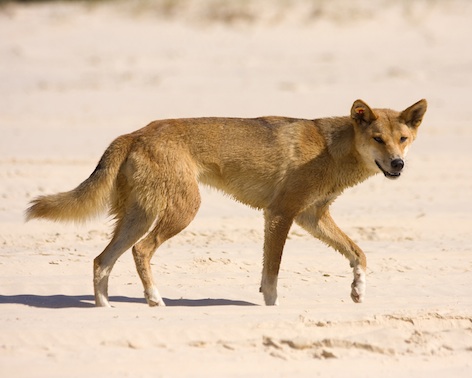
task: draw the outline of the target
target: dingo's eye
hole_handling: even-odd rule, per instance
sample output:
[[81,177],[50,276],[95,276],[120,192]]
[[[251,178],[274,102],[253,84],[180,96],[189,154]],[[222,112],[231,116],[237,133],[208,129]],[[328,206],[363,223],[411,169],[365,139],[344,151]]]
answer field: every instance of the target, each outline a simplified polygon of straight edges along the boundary
[[409,137],[404,137],[404,136],[400,138],[400,143],[404,143],[408,138]]
[[373,137],[373,138],[377,143],[381,144],[385,144],[385,143],[381,137]]

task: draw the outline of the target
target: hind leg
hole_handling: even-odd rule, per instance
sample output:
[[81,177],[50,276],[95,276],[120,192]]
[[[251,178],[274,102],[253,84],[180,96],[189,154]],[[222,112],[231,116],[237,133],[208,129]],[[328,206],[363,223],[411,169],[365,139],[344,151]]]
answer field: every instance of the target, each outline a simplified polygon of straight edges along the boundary
[[151,225],[154,217],[148,214],[135,203],[126,207],[126,214],[123,218],[118,220],[112,240],[101,254],[94,259],[94,287],[96,306],[103,307],[111,307],[108,300],[108,285],[109,275],[115,263],[120,256],[137,242],[147,231]]
[[158,216],[157,224],[147,236],[133,247],[133,254],[137,270],[143,284],[144,290],[144,294],[149,306],[166,306],[163,301],[154,282],[150,262],[155,250],[163,243],[183,230],[194,218],[200,205],[200,196],[197,182],[193,179],[189,179],[186,183],[181,181],[176,185],[175,190],[170,190],[167,199],[167,207]]
[[155,237],[156,229],[154,230],[132,248],[133,255],[138,273],[143,284],[144,290],[144,295],[149,306],[166,306],[157,288],[154,283],[151,270],[150,261],[155,251],[161,243],[158,238]]

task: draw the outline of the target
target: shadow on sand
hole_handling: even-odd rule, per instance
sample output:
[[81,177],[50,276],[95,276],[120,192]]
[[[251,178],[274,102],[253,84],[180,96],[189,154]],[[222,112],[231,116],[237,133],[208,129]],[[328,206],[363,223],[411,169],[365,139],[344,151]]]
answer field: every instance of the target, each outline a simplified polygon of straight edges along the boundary
[[[94,302],[94,296],[88,295],[68,296],[70,295],[45,295],[45,296],[29,294],[15,295],[10,296],[0,295],[0,304],[20,304],[40,308],[49,308],[53,309],[66,308],[80,308],[95,307]],[[256,304],[244,301],[224,299],[175,299],[163,298],[166,305],[171,307],[175,306],[190,307],[223,306],[256,306]],[[110,296],[110,300],[111,304],[116,303],[137,303],[147,305],[144,298],[134,298],[122,296]]]

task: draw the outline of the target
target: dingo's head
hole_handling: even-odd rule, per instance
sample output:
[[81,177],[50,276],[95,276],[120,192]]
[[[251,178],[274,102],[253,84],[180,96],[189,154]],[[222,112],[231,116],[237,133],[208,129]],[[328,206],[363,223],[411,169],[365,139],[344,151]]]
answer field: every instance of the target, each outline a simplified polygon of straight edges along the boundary
[[355,140],[357,151],[361,156],[366,166],[374,171],[381,171],[387,178],[394,179],[399,178],[405,165],[404,160],[409,146],[416,137],[417,131],[427,107],[427,102],[423,99],[401,112],[397,112],[389,109],[376,109],[372,110],[366,103],[361,100],[356,100],[351,109],[351,117],[355,124]]

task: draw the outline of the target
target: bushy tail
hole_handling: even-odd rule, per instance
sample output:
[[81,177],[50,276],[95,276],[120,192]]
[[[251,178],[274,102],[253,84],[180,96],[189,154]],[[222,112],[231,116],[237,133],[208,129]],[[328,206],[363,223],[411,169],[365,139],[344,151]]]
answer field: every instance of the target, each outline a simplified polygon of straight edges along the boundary
[[35,218],[44,218],[56,221],[84,221],[97,215],[103,211],[108,205],[120,167],[125,160],[131,147],[132,139],[130,135],[126,135],[118,138],[111,143],[101,158],[97,166],[91,175],[77,187],[71,191],[50,195],[40,196],[31,201],[30,206],[26,211],[26,221]]

